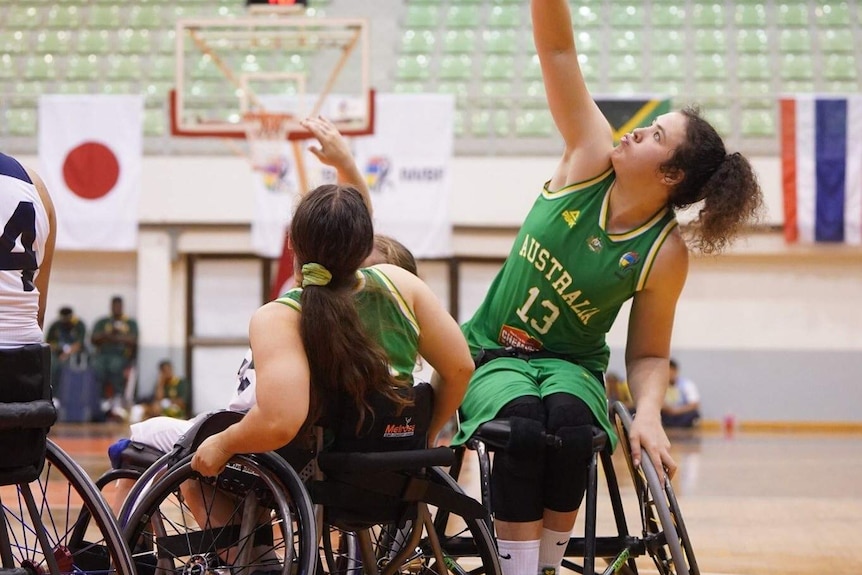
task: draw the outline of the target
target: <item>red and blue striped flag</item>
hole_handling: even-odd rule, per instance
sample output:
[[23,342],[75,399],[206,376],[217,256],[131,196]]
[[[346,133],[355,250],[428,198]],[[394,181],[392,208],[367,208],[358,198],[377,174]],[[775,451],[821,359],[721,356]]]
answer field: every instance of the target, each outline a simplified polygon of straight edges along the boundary
[[842,97],[820,97],[813,95],[801,95],[781,100],[781,142],[785,240],[789,242],[840,242],[857,245],[862,244],[862,95]]

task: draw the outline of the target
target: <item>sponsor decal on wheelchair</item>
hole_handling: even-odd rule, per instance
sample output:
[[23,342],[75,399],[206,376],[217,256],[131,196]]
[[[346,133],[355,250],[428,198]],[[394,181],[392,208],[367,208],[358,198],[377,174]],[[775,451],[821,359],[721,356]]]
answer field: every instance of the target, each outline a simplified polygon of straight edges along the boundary
[[412,437],[415,433],[416,427],[415,423],[412,423],[413,417],[407,417],[397,423],[388,423],[384,429],[383,434],[383,439],[392,438],[397,438]]

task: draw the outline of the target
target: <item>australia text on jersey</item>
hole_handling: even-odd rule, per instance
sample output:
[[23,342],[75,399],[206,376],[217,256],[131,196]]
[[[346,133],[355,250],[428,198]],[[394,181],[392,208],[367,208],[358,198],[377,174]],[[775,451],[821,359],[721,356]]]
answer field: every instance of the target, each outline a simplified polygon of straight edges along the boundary
[[548,270],[544,277],[583,324],[587,325],[592,317],[601,310],[597,307],[591,305],[590,299],[584,298],[581,290],[566,291],[573,282],[573,278],[559,260],[555,257],[534,238],[526,234],[519,255],[534,265],[537,270],[541,272]]

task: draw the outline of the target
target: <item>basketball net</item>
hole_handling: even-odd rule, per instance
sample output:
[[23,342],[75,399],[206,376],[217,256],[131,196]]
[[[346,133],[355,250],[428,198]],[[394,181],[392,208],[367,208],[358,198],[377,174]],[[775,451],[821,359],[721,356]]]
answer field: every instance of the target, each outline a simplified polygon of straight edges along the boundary
[[[248,146],[248,158],[252,168],[262,177],[265,184],[271,191],[292,193],[306,188],[306,175],[300,146],[296,141],[287,141],[294,116],[291,114],[262,111],[244,113],[243,118]],[[292,153],[293,162],[289,161]]]

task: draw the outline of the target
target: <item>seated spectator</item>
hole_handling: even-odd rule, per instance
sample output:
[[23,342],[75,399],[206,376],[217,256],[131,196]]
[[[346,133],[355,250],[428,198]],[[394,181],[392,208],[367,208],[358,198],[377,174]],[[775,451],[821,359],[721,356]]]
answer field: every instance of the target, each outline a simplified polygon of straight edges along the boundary
[[634,410],[634,402],[629,388],[627,382],[616,373],[617,372],[609,371],[605,374],[606,391],[610,405],[617,401],[621,402],[632,414]]
[[189,393],[189,385],[185,379],[175,375],[171,360],[164,359],[159,364],[159,373],[154,392],[153,399],[145,411],[145,417],[164,416],[183,419],[188,417]]
[[699,407],[700,403],[699,393],[694,383],[689,379],[679,376],[677,361],[670,359],[669,382],[662,411],[662,423],[664,427],[673,428],[689,428],[694,426],[700,419]]
[[54,397],[59,397],[60,377],[61,370],[72,361],[78,360],[85,349],[86,325],[74,313],[72,307],[64,306],[59,311],[59,317],[49,327],[46,337],[46,342],[50,345],[52,353],[51,380]]

